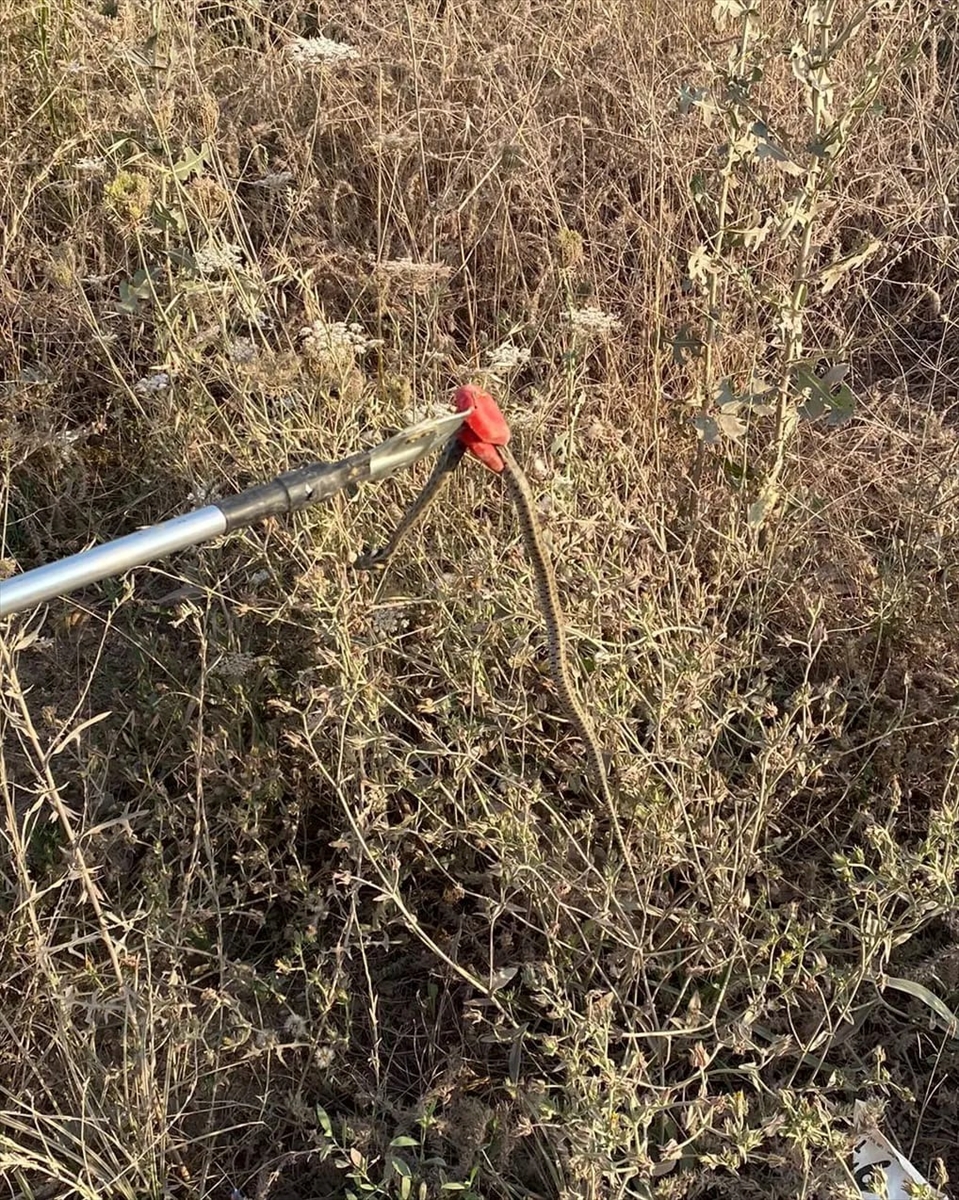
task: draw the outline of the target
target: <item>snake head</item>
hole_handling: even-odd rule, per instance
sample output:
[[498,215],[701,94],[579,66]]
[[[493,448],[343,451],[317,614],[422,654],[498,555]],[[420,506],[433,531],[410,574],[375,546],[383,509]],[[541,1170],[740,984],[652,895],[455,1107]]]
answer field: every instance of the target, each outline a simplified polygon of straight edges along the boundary
[[353,565],[356,570],[363,571],[382,572],[386,565],[386,559],[381,550],[374,550],[369,545],[365,545],[362,552],[354,561]]

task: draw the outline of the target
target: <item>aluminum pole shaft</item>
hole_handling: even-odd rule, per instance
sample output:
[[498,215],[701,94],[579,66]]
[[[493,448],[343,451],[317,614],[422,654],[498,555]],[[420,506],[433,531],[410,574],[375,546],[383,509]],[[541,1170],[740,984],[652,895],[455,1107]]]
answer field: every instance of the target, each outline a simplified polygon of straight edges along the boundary
[[0,583],[0,617],[35,606],[94,582],[111,577],[188,547],[207,541],[224,533],[227,527],[227,517],[217,505],[210,505],[28,572]]

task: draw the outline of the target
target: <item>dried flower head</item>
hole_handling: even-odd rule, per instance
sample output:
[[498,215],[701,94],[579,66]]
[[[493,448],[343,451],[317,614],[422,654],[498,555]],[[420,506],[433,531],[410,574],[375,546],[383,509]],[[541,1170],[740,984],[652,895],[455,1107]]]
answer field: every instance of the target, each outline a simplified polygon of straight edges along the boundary
[[300,1014],[294,1013],[290,1013],[287,1017],[284,1023],[284,1031],[290,1034],[295,1038],[299,1040],[305,1039],[308,1034],[308,1025],[306,1020]]
[[498,346],[486,351],[487,367],[491,372],[507,372],[515,370],[525,365],[530,361],[531,353],[529,349],[518,347],[510,342],[505,342]]
[[168,389],[171,382],[171,376],[166,372],[156,372],[150,375],[142,377],[134,386],[134,391],[140,395],[153,395]]
[[317,1066],[321,1069],[326,1069],[333,1065],[335,1058],[335,1053],[332,1047],[328,1046],[318,1046],[314,1053],[314,1059]]
[[359,57],[358,51],[350,44],[336,41],[323,36],[297,37],[288,46],[289,57],[298,67],[311,67],[342,63]]
[[186,190],[191,199],[196,210],[207,222],[217,221],[225,212],[230,204],[230,194],[216,179],[202,176],[193,180],[187,185]]
[[381,262],[374,268],[373,277],[383,293],[394,292],[401,295],[425,295],[445,285],[451,273],[451,269],[448,264],[437,262],[415,262],[408,257]]
[[216,131],[220,120],[220,108],[219,103],[214,94],[208,91],[203,91],[188,101],[187,110],[188,114],[196,121],[205,137],[212,137]]
[[242,249],[235,244],[215,241],[212,239],[195,251],[194,261],[197,272],[205,278],[229,273],[238,269],[242,261]]
[[105,208],[122,227],[134,228],[142,223],[146,218],[153,202],[154,190],[151,182],[145,175],[122,169],[105,187],[103,196]]
[[247,365],[253,363],[258,357],[258,350],[256,345],[251,339],[244,337],[235,337],[227,344],[227,355],[230,361],[238,365]]
[[215,677],[232,680],[238,680],[249,678],[266,659],[262,656],[258,657],[245,652],[229,652],[224,654],[209,667],[209,674]]
[[555,241],[556,246],[562,266],[567,269],[577,266],[582,262],[584,255],[584,243],[582,235],[576,231],[564,226],[558,231]]
[[354,356],[365,354],[370,350],[382,345],[382,339],[371,338],[360,324],[340,321],[332,322],[319,318],[300,331],[307,355],[320,356],[326,355],[336,357],[346,355],[352,360]]
[[401,606],[392,606],[375,611],[372,616],[372,625],[377,640],[386,640],[393,636],[401,634],[409,629],[411,622],[408,610]]
[[569,326],[573,333],[587,337],[592,336],[603,338],[622,328],[619,314],[607,313],[596,307],[587,307],[579,309],[573,309],[563,314],[562,318]]

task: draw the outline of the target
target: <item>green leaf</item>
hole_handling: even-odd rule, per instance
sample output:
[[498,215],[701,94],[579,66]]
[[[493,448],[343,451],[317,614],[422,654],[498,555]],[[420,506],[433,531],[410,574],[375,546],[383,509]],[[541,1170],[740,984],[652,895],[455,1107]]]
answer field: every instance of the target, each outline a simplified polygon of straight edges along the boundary
[[106,156],[119,156],[125,165],[138,158],[143,148],[143,142],[141,136],[134,131],[118,130],[106,131],[104,136],[108,140],[108,144],[103,152]]
[[755,155],[758,160],[770,159],[787,174],[795,177],[804,175],[804,169],[796,163],[788,153],[770,139],[768,127],[761,121],[755,121],[750,130],[757,139]]
[[831,428],[837,427],[845,423],[855,415],[856,401],[855,395],[847,385],[843,384],[832,394],[830,408],[826,421],[827,426]]
[[734,440],[738,439],[746,430],[746,426],[735,413],[729,412],[721,412],[718,416],[717,421],[723,435]]
[[810,421],[815,421],[822,417],[827,411],[827,407],[825,403],[821,392],[818,391],[809,393],[804,401],[799,407],[800,416],[805,420]]
[[685,83],[680,86],[679,110],[682,115],[688,115],[692,108],[705,100],[707,95],[707,89],[702,87],[698,88],[691,88]]
[[842,135],[842,125],[837,121],[820,137],[807,144],[807,150],[817,158],[823,161],[829,158],[839,149]]
[[746,407],[752,412],[761,416],[769,415],[775,410],[771,402],[775,392],[775,388],[761,380],[753,379],[750,383],[746,392],[740,397]]
[[723,473],[730,487],[737,491],[741,491],[749,484],[755,481],[756,471],[740,461],[727,458],[722,463]]
[[141,304],[153,298],[152,271],[142,268],[133,274],[130,280],[121,281],[118,289],[120,297],[116,307],[120,312],[130,315],[135,315],[139,310]]
[[561,463],[565,463],[569,455],[569,447],[570,435],[569,431],[560,431],[553,440],[550,447],[550,453]]
[[707,445],[715,445],[721,440],[722,432],[719,424],[711,415],[699,413],[692,417],[692,422],[701,440]]
[[825,268],[820,273],[820,280],[823,294],[828,294],[845,275],[866,263],[876,252],[882,244],[880,239],[874,238],[868,240],[859,251],[836,261]]
[[912,980],[898,977],[886,977],[885,986],[890,987],[909,995],[919,1000],[929,1008],[942,1022],[949,1037],[954,1038],[959,1038],[959,1019],[941,999],[924,986]]
[[687,270],[689,278],[695,282],[706,283],[713,265],[713,259],[705,245],[701,244],[689,255]]
[[715,398],[715,402],[722,408],[738,407],[739,403],[739,398],[733,390],[732,381],[730,377],[726,377],[720,381]]
[[158,200],[154,200],[151,214],[154,224],[160,228],[180,233],[185,231],[187,226],[186,219],[180,209],[172,209]]
[[389,1144],[390,1148],[419,1148],[420,1142],[416,1139],[407,1135],[400,1135],[392,1139]]
[[837,363],[831,366],[822,378],[823,383],[830,386],[840,383],[848,373],[850,369],[850,363]]
[[405,1179],[410,1179],[412,1175],[411,1169],[407,1163],[400,1159],[396,1158],[391,1158],[390,1162],[393,1170],[400,1176]]
[[836,364],[822,377],[818,376],[811,362],[797,363],[792,372],[792,386],[802,399],[798,407],[799,416],[811,422],[825,416],[828,427],[836,427],[846,422],[854,415],[856,404],[855,393],[843,382],[839,382],[848,371],[848,364]]
[[719,30],[723,30],[730,21],[740,18],[744,13],[749,11],[750,7],[745,0],[716,0],[711,9],[711,15],[714,23]]
[[505,987],[518,973],[519,968],[514,966],[499,969],[492,974],[490,982],[490,989],[492,993]]
[[171,247],[167,252],[167,259],[174,266],[191,270],[196,270],[196,265],[195,258],[189,251],[179,247]]
[[210,144],[205,141],[197,151],[188,146],[184,148],[183,157],[172,166],[173,174],[178,181],[185,182],[193,173],[200,174],[210,155]]
[[706,203],[710,200],[707,181],[705,175],[701,172],[696,172],[692,177],[690,184],[690,192],[694,201],[698,206]]

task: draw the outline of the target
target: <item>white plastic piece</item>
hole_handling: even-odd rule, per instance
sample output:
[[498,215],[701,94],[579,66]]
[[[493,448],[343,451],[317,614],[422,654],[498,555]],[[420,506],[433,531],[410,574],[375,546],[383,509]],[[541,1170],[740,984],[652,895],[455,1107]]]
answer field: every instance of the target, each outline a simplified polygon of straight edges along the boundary
[[944,1194],[932,1188],[916,1169],[869,1120],[867,1105],[857,1101],[854,1110],[854,1122],[856,1137],[853,1148],[853,1173],[864,1200],[914,1200],[914,1188],[918,1184],[928,1190],[922,1194],[947,1199]]

